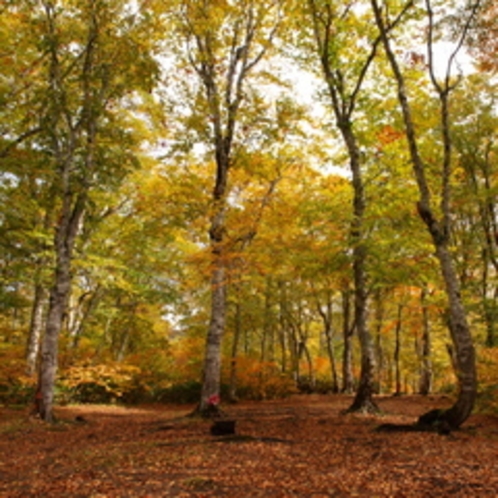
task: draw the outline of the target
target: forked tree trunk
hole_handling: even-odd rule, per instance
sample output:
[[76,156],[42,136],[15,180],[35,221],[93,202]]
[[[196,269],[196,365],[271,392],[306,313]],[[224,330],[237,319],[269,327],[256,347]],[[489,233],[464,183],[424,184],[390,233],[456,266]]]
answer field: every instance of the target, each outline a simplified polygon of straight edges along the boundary
[[[433,87],[439,97],[442,141],[441,188],[441,216],[437,220],[426,175],[426,167],[419,151],[418,141],[406,88],[405,79],[388,35],[389,25],[377,0],[371,0],[376,22],[381,36],[385,51],[397,84],[398,98],[403,117],[412,166],[419,190],[420,199],[417,205],[419,214],[430,233],[445,285],[445,289],[448,302],[448,317],[450,333],[455,350],[456,362],[456,371],[459,387],[458,397],[454,405],[448,410],[442,411],[433,422],[446,424],[449,429],[456,429],[466,420],[473,410],[477,391],[477,384],[474,346],[460,292],[460,286],[450,247],[450,186],[452,145],[450,132],[449,111],[449,96],[454,87],[451,83],[450,75],[451,65],[457,52],[462,44],[478,5],[473,5],[471,13],[466,21],[455,51],[449,60],[443,84],[439,83],[435,77],[432,56],[433,16],[431,0],[425,2],[428,24],[428,47],[429,61],[428,66]],[[423,415],[419,421],[425,420]]]
[[347,151],[351,173],[354,194],[353,205],[353,220],[351,226],[351,237],[353,258],[354,306],[355,327],[360,341],[361,367],[358,390],[349,411],[371,412],[379,410],[373,399],[375,365],[374,350],[367,320],[367,278],[366,265],[367,251],[364,226],[364,216],[366,204],[362,174],[362,164],[359,143],[353,127],[353,116],[366,73],[375,56],[378,40],[373,43],[362,65],[354,71],[345,65],[336,48],[336,44],[333,38],[350,7],[346,4],[341,12],[341,2],[319,2],[315,0],[308,0],[308,6],[312,24],[316,51],[321,63],[323,73],[336,123]]
[[[221,345],[225,326],[227,254],[225,235],[225,218],[229,188],[228,181],[229,171],[233,161],[232,150],[239,118],[239,111],[245,100],[245,83],[250,73],[265,55],[280,22],[280,2],[276,2],[264,9],[255,1],[241,8],[235,4],[229,13],[219,9],[216,2],[187,2],[181,10],[182,23],[181,30],[188,48],[187,59],[200,80],[206,102],[206,127],[210,128],[210,144],[213,148],[216,168],[215,181],[212,199],[212,211],[210,237],[212,256],[211,279],[211,313],[206,342],[201,399],[197,410],[203,415],[219,415],[221,360]],[[227,36],[220,38],[215,26],[221,27]]]

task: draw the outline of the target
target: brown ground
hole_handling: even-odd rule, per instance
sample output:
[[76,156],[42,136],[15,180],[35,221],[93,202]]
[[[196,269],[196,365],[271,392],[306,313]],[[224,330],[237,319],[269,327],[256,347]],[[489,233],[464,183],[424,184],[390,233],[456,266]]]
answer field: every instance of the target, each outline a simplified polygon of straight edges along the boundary
[[[237,437],[217,437],[209,435],[210,422],[184,417],[193,407],[163,406],[136,408],[85,406],[59,408],[57,413],[61,421],[51,428],[19,411],[0,409],[0,497],[230,497],[379,497],[498,497],[498,418],[475,414],[459,431],[447,436],[430,433],[380,433],[373,431],[379,423],[412,423],[422,413],[431,408],[444,406],[444,399],[414,397],[380,398],[379,405],[385,413],[382,417],[342,415],[341,411],[349,406],[351,399],[343,396],[297,396],[283,401],[239,404],[226,410],[237,420]],[[76,422],[78,415],[86,420]]]

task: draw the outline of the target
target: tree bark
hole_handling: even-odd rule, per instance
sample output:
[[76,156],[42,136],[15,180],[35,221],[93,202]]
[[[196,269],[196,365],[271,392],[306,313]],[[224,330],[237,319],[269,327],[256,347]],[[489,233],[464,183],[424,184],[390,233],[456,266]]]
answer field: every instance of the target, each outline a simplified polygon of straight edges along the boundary
[[71,312],[74,315],[72,322],[68,327],[69,331],[69,335],[71,338],[71,347],[74,349],[78,349],[80,341],[83,335],[88,321],[97,307],[102,293],[100,286],[98,284],[95,289],[81,296]]
[[422,335],[420,357],[421,355],[421,369],[419,385],[419,393],[422,395],[428,395],[432,389],[432,371],[431,348],[431,343],[430,324],[426,299],[427,290],[424,287],[421,292],[422,318]]
[[237,286],[237,301],[235,305],[235,317],[234,332],[231,352],[229,384],[229,394],[228,392],[229,399],[232,403],[236,402],[238,398],[237,393],[237,361],[238,347],[242,330],[242,307],[240,301],[240,290]]
[[357,333],[359,338],[361,351],[361,366],[359,384],[354,400],[348,411],[375,412],[379,410],[373,398],[375,391],[375,359],[373,343],[368,327],[367,314],[367,278],[366,267],[367,251],[364,238],[363,221],[365,209],[365,202],[364,189],[360,161],[360,151],[349,120],[343,122],[339,121],[339,126],[348,149],[353,180],[354,197],[353,202],[353,220],[351,232],[353,247],[354,310],[354,319]]
[[317,295],[317,308],[323,323],[327,355],[329,360],[331,371],[331,384],[332,392],[336,393],[339,392],[339,388],[337,370],[336,361],[332,342],[333,338],[333,326],[332,322],[333,310],[333,305],[331,292],[327,291],[326,294],[326,300],[325,305],[323,308]]
[[28,376],[34,376],[37,370],[37,364],[40,345],[44,324],[44,314],[46,302],[46,292],[45,287],[41,284],[36,284],[31,314],[26,353],[26,372]]
[[[385,362],[382,337],[382,333],[384,314],[384,308],[383,303],[384,295],[380,289],[375,293],[375,349],[377,361],[377,392],[382,392],[384,382],[385,368]],[[388,385],[391,386],[388,379]]]
[[450,224],[450,186],[452,146],[449,117],[449,96],[454,87],[450,84],[451,64],[464,39],[477,5],[473,6],[472,15],[467,19],[456,50],[450,58],[447,67],[446,76],[443,83],[439,83],[435,76],[432,57],[433,43],[433,14],[430,0],[425,0],[428,23],[428,47],[429,61],[428,66],[433,87],[439,98],[440,108],[442,144],[441,185],[441,219],[436,218],[428,182],[425,164],[419,152],[417,133],[414,125],[404,77],[388,35],[389,25],[377,0],[371,0],[373,10],[386,55],[394,75],[397,86],[398,99],[402,113],[413,170],[418,186],[420,197],[417,207],[419,214],[431,236],[445,285],[445,289],[448,302],[448,317],[450,334],[455,348],[456,362],[456,373],[459,385],[459,392],[457,400],[451,408],[441,413],[437,420],[448,424],[450,429],[456,429],[466,420],[471,413],[474,405],[477,391],[477,384],[474,347],[465,311],[460,293],[460,286],[449,244]]
[[316,50],[319,57],[335,120],[348,154],[354,192],[353,205],[353,220],[351,226],[351,238],[353,258],[354,306],[354,320],[360,343],[361,357],[361,367],[359,384],[354,401],[349,410],[354,411],[369,412],[378,410],[373,398],[374,390],[375,356],[367,319],[367,273],[366,269],[367,251],[364,227],[364,216],[366,204],[362,174],[360,148],[353,126],[353,116],[361,88],[368,69],[374,58],[379,40],[374,41],[356,73],[351,78],[349,68],[345,69],[341,60],[334,48],[333,36],[340,27],[340,23],[347,15],[349,7],[346,6],[344,12],[339,12],[340,4],[336,7],[329,3],[322,4],[314,0],[308,0]]
[[400,361],[401,343],[400,335],[401,333],[401,327],[402,305],[398,305],[398,314],[396,322],[395,331],[395,345],[394,354],[395,376],[395,395],[400,396],[402,391],[401,384],[401,365]]
[[[225,218],[229,191],[229,173],[233,160],[232,154],[239,112],[244,100],[244,87],[249,74],[265,55],[280,20],[280,2],[276,2],[269,8],[261,9],[258,3],[251,3],[241,10],[234,9],[227,18],[220,18],[224,13],[217,8],[214,1],[184,4],[180,17],[184,20],[181,30],[188,48],[188,61],[198,77],[206,100],[206,121],[210,131],[210,144],[213,148],[216,169],[212,200],[212,213],[209,233],[212,253],[211,280],[211,313],[206,340],[201,399],[197,410],[203,415],[216,415],[219,410],[216,406],[220,399],[221,347],[225,326],[226,302],[226,281],[228,249],[226,242]],[[214,32],[213,25],[223,26],[228,36],[224,38],[227,44],[220,43],[219,33]],[[267,21],[273,17],[275,25]]]
[[73,206],[67,203],[62,214],[55,238],[56,260],[54,283],[50,291],[49,302],[46,324],[46,328],[41,349],[41,361],[39,377],[39,390],[41,394],[41,400],[39,404],[39,415],[47,422],[53,422],[53,413],[54,391],[57,366],[58,347],[59,337],[67,307],[71,288],[71,275],[72,255],[76,238],[84,212],[86,201],[86,195],[80,195]]
[[354,382],[352,366],[352,340],[354,329],[354,325],[352,326],[350,322],[350,290],[342,291],[342,309],[343,321],[342,330],[344,344],[343,347],[342,378],[342,387],[341,392],[351,394],[354,390]]
[[[206,341],[202,385],[201,398],[199,410],[202,415],[207,414],[216,410],[216,406],[219,401],[220,393],[221,357],[221,347],[225,326],[226,302],[226,284],[225,279],[226,269],[222,256],[221,243],[222,239],[214,240],[212,251],[214,258],[211,279],[211,314]],[[216,228],[217,221],[213,227]]]

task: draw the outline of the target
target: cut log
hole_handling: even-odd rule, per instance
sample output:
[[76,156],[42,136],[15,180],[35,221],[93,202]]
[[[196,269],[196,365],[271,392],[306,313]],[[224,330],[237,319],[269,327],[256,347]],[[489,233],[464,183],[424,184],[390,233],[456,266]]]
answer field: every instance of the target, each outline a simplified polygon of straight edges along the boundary
[[235,434],[235,430],[236,420],[216,420],[212,425],[210,430],[211,434],[215,436],[219,436],[230,435]]

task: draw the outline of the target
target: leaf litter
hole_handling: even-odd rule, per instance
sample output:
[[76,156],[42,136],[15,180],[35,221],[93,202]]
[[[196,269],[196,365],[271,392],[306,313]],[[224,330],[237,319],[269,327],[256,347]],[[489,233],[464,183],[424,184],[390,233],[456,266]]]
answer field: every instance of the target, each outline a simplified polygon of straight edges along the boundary
[[383,422],[409,424],[428,409],[447,406],[450,400],[439,397],[378,397],[378,403],[383,412],[382,416],[341,414],[351,403],[351,397],[336,395],[302,395],[279,401],[246,402],[226,407],[226,411],[236,422],[236,434],[224,436],[210,435],[210,421],[189,417],[194,407],[169,405],[134,408],[89,405],[62,407],[57,409],[58,423],[50,427],[20,411],[0,407],[0,498],[51,496],[104,498],[109,497],[308,497],[312,498],[331,497],[496,497],[498,493],[498,416],[473,415],[459,430],[447,436],[413,432],[379,433],[374,429]]

